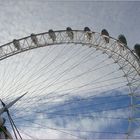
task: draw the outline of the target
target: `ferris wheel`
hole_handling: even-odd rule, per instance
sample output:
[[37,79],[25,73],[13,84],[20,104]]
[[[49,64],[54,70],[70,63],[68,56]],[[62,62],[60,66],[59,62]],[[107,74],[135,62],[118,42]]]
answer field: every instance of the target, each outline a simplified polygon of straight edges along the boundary
[[69,27],[65,30],[55,31],[51,30],[50,31],[38,34],[32,34],[29,36],[19,39],[13,41],[4,45],[0,46],[0,97],[1,101],[0,110],[0,131],[9,138],[22,139],[74,139],[113,138],[140,138],[140,71],[140,45],[136,44],[134,50],[129,49],[125,38],[122,34],[116,39],[110,37],[108,31],[104,29],[99,33],[91,31],[87,26],[82,30],[73,30]]

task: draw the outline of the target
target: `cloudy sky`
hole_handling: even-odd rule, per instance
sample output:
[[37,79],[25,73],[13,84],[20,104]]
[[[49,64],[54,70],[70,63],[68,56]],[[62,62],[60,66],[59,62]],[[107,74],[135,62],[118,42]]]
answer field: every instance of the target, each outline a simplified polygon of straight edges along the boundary
[[34,33],[43,32],[47,31],[52,28],[52,29],[57,30],[64,29],[69,26],[75,29],[83,29],[83,27],[88,26],[93,30],[100,32],[104,27],[109,31],[110,35],[116,38],[120,34],[124,34],[128,41],[128,45],[132,48],[134,44],[139,42],[140,39],[139,34],[139,29],[140,21],[139,17],[140,9],[140,2],[132,2],[134,1],[124,2],[119,1],[117,2],[110,1],[106,2],[100,1],[101,2],[87,1],[63,1],[31,0],[30,1],[26,0],[22,1],[14,0],[11,1],[9,0],[0,1],[0,18],[1,16],[0,23],[0,44],[6,43],[14,38],[20,38],[28,35],[34,32]]
[[[139,16],[140,12],[140,2],[110,1],[107,2],[103,1],[58,1],[36,0],[4,0],[6,1],[0,0],[0,45],[11,41],[14,39],[18,39],[29,35],[32,33],[39,33],[48,31],[49,29],[58,30],[62,30],[67,28],[65,27],[71,27],[72,29],[76,29],[83,30],[87,26],[93,31],[100,32],[103,28],[107,29],[111,37],[117,38],[119,34],[123,34],[126,36],[129,48],[133,48],[134,44],[140,42],[139,30],[140,20]],[[109,120],[105,122],[105,117],[104,119],[100,118],[97,119],[97,115],[105,116],[108,115],[100,109],[104,110],[118,107],[122,107],[124,104],[128,106],[129,102],[128,96],[124,95],[116,99],[117,98],[112,97],[111,87],[107,89],[109,90],[107,97],[109,96],[111,98],[106,99],[106,97],[89,98],[88,100],[84,100],[74,104],[67,106],[67,102],[62,102],[59,104],[54,104],[47,107],[45,111],[51,111],[47,115],[47,119],[52,118],[53,115],[61,115],[60,116],[46,122],[48,125],[61,129],[59,133],[54,131],[53,129],[48,129],[48,138],[62,138],[64,133],[61,133],[65,127],[71,130],[75,128],[76,129],[82,128],[88,130],[103,131],[103,132],[112,130],[123,133],[127,131],[128,124],[128,120],[120,121]],[[45,58],[43,62],[40,61],[46,54],[42,48],[40,51],[26,53],[22,55],[18,55],[6,61],[2,61],[1,64],[5,67],[0,69],[2,73],[0,75],[6,82],[12,80],[12,78],[8,80],[8,75],[6,78],[6,74],[14,77],[20,73],[20,71],[14,74],[15,70],[18,71],[18,69],[23,70],[23,83],[28,82],[27,75],[24,77],[25,73],[32,68],[36,64],[36,60],[38,59],[37,55],[42,54],[37,63],[41,62],[39,66],[44,66],[46,61],[51,62],[51,59],[55,58],[57,53],[60,51],[56,46],[54,54],[47,58]],[[45,114],[41,114],[35,117],[33,116],[36,114],[29,114],[31,110],[36,110],[36,106],[31,106],[30,110],[28,110],[28,99],[25,106],[21,110],[25,109],[25,113],[21,111],[18,107],[19,104],[14,108],[17,112],[16,116],[13,111],[12,114],[15,120],[17,117],[17,126],[19,126],[27,137],[26,131],[33,136],[34,134],[34,130],[28,131],[33,122],[35,128],[37,124],[35,124],[36,120],[40,120],[39,123],[43,124],[42,120],[46,117]],[[96,66],[99,62],[107,66],[113,62],[111,61],[103,63],[106,59],[106,57],[100,57],[100,52],[93,56],[98,59],[94,62],[92,60],[88,63],[81,65],[84,67],[80,67],[78,72],[83,70],[87,70],[92,67],[88,66]],[[92,125],[92,118],[82,117],[84,116],[77,116],[74,120],[71,116],[70,118],[64,117],[61,121],[61,116],[64,112],[74,114],[72,113],[82,114],[87,111],[94,111],[92,115],[96,115],[96,119]],[[118,71],[115,73],[115,69],[118,69],[118,66],[111,65],[111,69],[109,67],[104,70],[99,71],[98,75],[86,76],[84,82],[89,78],[100,79],[99,77],[104,76],[109,70],[113,70],[114,75],[107,78],[118,77],[118,73],[122,76]],[[79,46],[74,50],[70,53],[68,53],[70,47],[69,45],[67,50],[63,45],[62,48],[62,55],[61,61],[56,62],[54,66],[67,59],[63,55],[67,53],[66,57],[72,56],[74,51],[79,51],[81,46]],[[109,114],[110,117],[114,117],[114,113],[118,117],[124,117],[124,112],[119,112],[112,110]],[[86,135],[85,133],[75,132],[74,135],[79,136],[91,138],[95,135],[92,134]],[[113,91],[113,94],[123,94],[128,93],[128,90],[124,88],[125,89],[117,90]],[[76,100],[81,100],[82,97],[76,96],[70,97],[70,102],[74,102]],[[19,63],[26,59],[27,60],[32,58],[31,63],[28,67],[27,71],[23,69],[28,65],[29,62]],[[40,135],[45,137],[46,130],[42,130],[36,135],[40,139]],[[73,61],[81,59],[84,55],[80,55],[73,59]],[[98,135],[97,133],[97,138],[103,138],[108,136],[104,134]],[[29,92],[33,92],[30,85],[23,89],[31,89]],[[21,115],[25,116],[29,120],[20,119]],[[113,104],[104,104],[105,101],[110,102],[117,102]],[[40,108],[44,108],[44,102],[40,102]],[[43,95],[36,101],[46,98]],[[91,50],[87,49],[86,52],[87,54],[91,53]],[[124,135],[120,134],[118,137],[124,138]],[[94,104],[98,101],[103,105]],[[96,114],[95,111],[100,112],[101,110],[101,114]],[[125,114],[128,115],[128,110],[125,110]],[[22,79],[19,80],[22,87]],[[54,68],[50,66],[50,71]],[[109,137],[114,137],[112,133]],[[71,138],[68,134],[66,138]],[[45,70],[41,73],[43,74],[46,72]],[[75,69],[73,73],[77,74]],[[102,91],[101,93],[105,93],[105,90]],[[55,75],[57,76],[61,70]],[[27,125],[27,129],[23,128]],[[47,91],[50,92],[53,88]],[[69,64],[67,62],[66,68]],[[95,110],[91,107],[94,106]],[[52,98],[50,94],[49,98]],[[110,127],[106,127],[107,124]],[[18,83],[16,86],[19,87]],[[71,72],[70,76],[73,74]],[[18,89],[13,89],[13,91]],[[10,90],[9,95],[12,90]],[[88,95],[90,93],[85,93]],[[93,52],[96,50],[92,50]],[[81,81],[79,80],[77,83]],[[36,85],[38,84],[36,81]],[[95,56],[98,55],[99,57]]]

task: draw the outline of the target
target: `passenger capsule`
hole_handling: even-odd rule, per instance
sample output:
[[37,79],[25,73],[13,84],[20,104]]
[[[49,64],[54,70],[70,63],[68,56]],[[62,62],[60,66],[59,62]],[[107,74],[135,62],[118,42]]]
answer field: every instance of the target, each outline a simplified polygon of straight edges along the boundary
[[19,49],[21,48],[19,40],[14,39],[13,42],[14,45],[17,50],[21,50]]
[[55,32],[51,29],[49,30],[49,34],[50,38],[54,41],[53,42],[56,40],[56,36]]
[[86,27],[85,26],[84,31],[92,31],[88,28],[90,27]]
[[74,37],[74,35],[72,29],[69,27],[67,27],[66,30],[66,32],[68,36],[72,41]]
[[90,27],[85,27],[84,30],[86,33],[87,38],[90,40],[91,40],[92,34],[90,29],[88,28]]
[[134,49],[138,57],[140,58],[140,44],[135,44]]
[[31,39],[34,43],[34,44],[38,45],[38,40],[36,36],[37,35],[32,33],[31,35]]
[[101,35],[103,35],[103,37],[106,43],[109,43],[109,34],[107,30],[105,29],[104,28],[101,32]]
[[127,46],[127,41],[124,35],[119,35],[118,38],[119,42],[122,43]]

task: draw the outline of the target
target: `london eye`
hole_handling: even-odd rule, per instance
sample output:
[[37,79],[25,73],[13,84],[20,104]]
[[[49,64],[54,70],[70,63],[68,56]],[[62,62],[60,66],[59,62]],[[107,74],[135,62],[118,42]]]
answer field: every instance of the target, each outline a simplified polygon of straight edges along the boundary
[[133,51],[127,45],[127,41],[124,35],[119,35],[117,39],[111,37],[106,29],[104,29],[99,33],[92,31],[87,27],[82,30],[74,30],[67,26],[66,30],[53,31],[52,28],[47,32],[35,34],[19,39],[15,39],[11,42],[0,46],[0,80],[0,96],[1,100],[0,111],[0,119],[1,124],[0,131],[3,135],[0,137],[19,139],[59,139],[60,137],[64,139],[74,139],[113,138],[140,138],[140,97],[140,45],[136,44]]

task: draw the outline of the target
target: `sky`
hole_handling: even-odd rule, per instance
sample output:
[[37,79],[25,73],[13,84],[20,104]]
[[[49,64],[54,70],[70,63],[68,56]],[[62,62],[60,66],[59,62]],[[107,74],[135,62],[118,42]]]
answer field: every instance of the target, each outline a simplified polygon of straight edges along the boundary
[[[110,36],[117,38],[119,34],[125,34],[129,46],[132,50],[135,44],[140,42],[139,30],[140,20],[139,16],[140,12],[140,2],[124,1],[58,1],[36,0],[6,0],[4,1],[0,0],[0,46],[13,40],[28,36],[32,33],[39,33],[48,31],[49,29],[58,30],[63,30],[67,27],[77,30],[83,30],[87,26],[93,31],[100,32],[104,28],[108,30]],[[59,133],[51,129],[48,130],[48,138],[62,138],[64,134],[60,132],[66,128],[71,129],[78,129],[97,131],[108,131],[127,132],[128,122],[125,120],[107,121],[106,119],[98,118],[98,115],[110,117],[115,116],[120,117],[129,116],[128,111],[129,110],[117,111],[112,110],[108,115],[104,110],[118,107],[118,108],[129,104],[128,96],[119,96],[128,92],[128,89],[116,90],[112,94],[119,97],[117,98],[112,97],[111,87],[102,91],[95,90],[92,98],[88,95],[91,95],[89,91],[82,94],[77,93],[77,96],[69,96],[69,101],[73,103],[67,107],[67,99],[60,98],[61,103],[49,105],[45,102],[48,106],[44,109],[44,102],[40,102],[47,97],[40,93],[40,99],[34,100],[40,104],[39,109],[43,109],[48,113],[37,115],[29,112],[30,111],[37,111],[37,104],[33,105],[29,111],[28,110],[28,105],[32,100],[25,97],[27,105],[23,106],[19,103],[13,109],[16,112],[11,112],[15,121],[19,116],[19,120],[17,119],[17,126],[24,131],[26,136],[26,131],[33,136],[35,130],[28,126],[34,124],[34,127],[38,127],[36,120],[40,120],[39,123],[56,128],[61,129]],[[62,52],[54,45],[55,50],[53,53],[42,61],[41,60],[46,54],[43,49],[35,52],[24,53],[22,54],[1,62],[2,66],[0,69],[0,75],[7,83],[3,86],[3,83],[0,84],[4,87],[1,93],[2,98],[4,94],[2,92],[12,80],[12,78],[8,80],[8,76],[14,77],[19,75],[19,77],[12,83],[17,89],[12,88],[8,91],[9,96],[11,91],[21,94],[20,85],[22,88],[22,83],[28,83],[30,79],[26,76],[33,76],[29,74],[34,72],[33,68],[37,61],[42,67],[47,62],[51,61],[51,59],[55,58],[57,53],[61,53],[63,54],[60,59],[62,61],[56,61],[53,66],[57,67],[58,62],[62,62],[72,55],[74,51],[79,51],[81,46],[76,47],[73,51],[69,53],[70,45],[67,49],[62,45]],[[100,62],[107,65],[113,61],[103,63],[106,60],[106,56],[102,57],[98,51],[95,55],[91,56],[90,61],[74,71],[62,80],[65,80],[74,73],[76,76],[77,72],[85,71]],[[93,78],[98,79],[102,76],[104,81],[105,80],[103,76],[105,74],[110,70],[118,69],[118,66],[111,65],[111,68],[106,66],[106,70],[102,70],[94,75],[85,76],[85,83]],[[71,134],[82,136],[78,138],[92,138],[93,136],[90,131],[87,136],[84,132],[75,132]],[[87,48],[85,52],[73,59],[73,61],[78,60],[84,56],[83,54],[90,54],[92,52]],[[91,112],[92,116],[97,115],[94,119],[94,124],[92,121],[93,118],[88,118],[83,116],[86,111]],[[74,118],[68,117],[61,119],[61,113],[69,114],[77,113]],[[113,133],[109,135],[103,134],[100,135],[96,134],[96,138],[114,137]],[[45,138],[45,130],[42,130],[34,136]],[[62,72],[69,64],[68,62],[60,71],[58,67],[58,73],[56,72],[54,76],[59,76],[59,72]],[[30,85],[26,85],[23,89],[25,90],[32,89],[28,92],[34,92]],[[103,94],[107,92],[104,91],[108,91],[108,95],[101,96],[94,98],[97,93]],[[75,85],[79,82],[79,86],[83,81],[79,80],[69,86],[71,87]],[[53,91],[58,86],[45,90],[48,92]],[[52,102],[51,98],[57,93],[53,92],[54,94],[47,96]],[[20,79],[20,70],[23,70],[23,77]],[[115,77],[122,74],[118,72],[112,75]],[[48,74],[45,68],[41,74]],[[47,116],[48,122],[41,121]],[[34,80],[39,75],[36,75],[30,80]],[[54,114],[59,117],[51,119]],[[93,58],[97,58],[96,62],[92,62]],[[27,64],[29,59],[31,60],[31,65]],[[49,72],[54,69],[50,66]],[[88,100],[83,100],[85,97],[85,93]],[[20,115],[24,115],[22,119],[20,119]],[[120,134],[120,138],[124,138],[124,136]],[[113,105],[108,102],[115,102]],[[25,112],[25,113],[21,111],[21,107]],[[71,138],[68,134],[66,138]],[[72,104],[76,101],[79,100],[79,102]],[[31,69],[30,73],[26,72]],[[96,104],[97,101],[101,105]],[[27,129],[24,128],[27,124]],[[20,84],[18,86],[18,79]],[[38,91],[40,89],[34,88]],[[108,103],[104,104],[106,100]],[[94,112],[92,112],[94,105]],[[38,70],[37,65],[35,68]],[[15,84],[17,79],[17,85]],[[39,81],[35,83],[37,85]],[[56,99],[54,101],[60,101]],[[101,113],[95,113],[96,111]],[[27,117],[28,121],[25,120]],[[53,77],[54,77],[49,73]]]
[[12,1],[8,0],[4,1],[0,0],[0,15],[1,19],[0,26],[0,31],[1,29],[0,36],[1,37],[0,44],[7,43],[15,38],[19,38],[30,35],[32,32],[36,33],[48,31],[50,29],[59,30],[64,29],[69,26],[75,29],[82,29],[86,26],[90,27],[92,31],[93,30],[99,32],[104,28],[107,29],[112,37],[117,38],[119,34],[124,34],[126,37],[128,42],[128,46],[133,49],[134,44],[139,42],[140,39],[139,34],[139,29],[140,21],[139,16],[140,10],[139,5],[140,7],[140,2],[130,1],[114,1],[110,1],[106,2],[102,1],[62,1],[32,0],[28,1],[28,0],[21,1],[14,0]]

